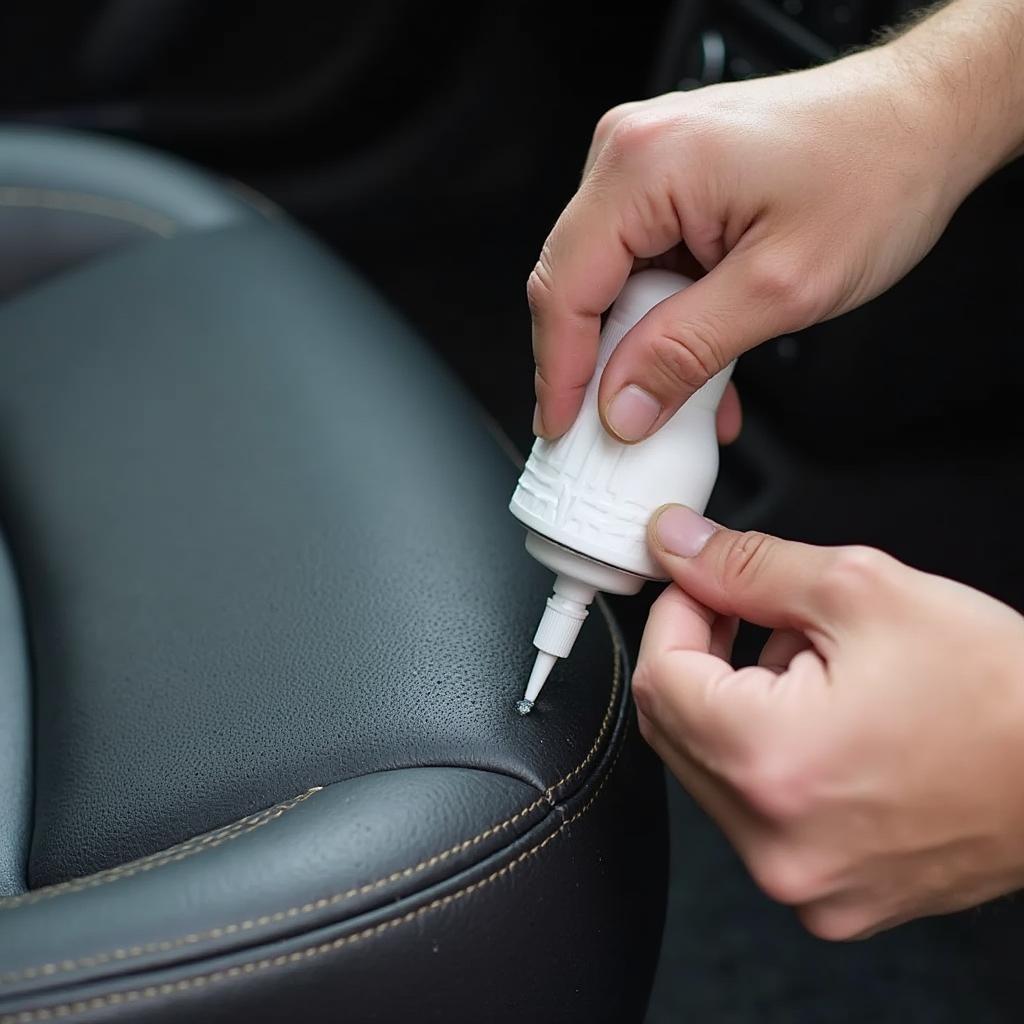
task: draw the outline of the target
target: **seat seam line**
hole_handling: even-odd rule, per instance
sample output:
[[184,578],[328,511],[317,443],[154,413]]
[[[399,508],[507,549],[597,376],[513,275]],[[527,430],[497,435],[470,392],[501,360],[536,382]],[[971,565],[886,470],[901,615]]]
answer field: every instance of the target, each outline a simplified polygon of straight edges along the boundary
[[409,923],[474,893],[512,872],[522,863],[538,854],[590,810],[602,792],[615,770],[625,746],[621,744],[602,779],[585,804],[542,840],[484,878],[446,895],[435,899],[421,907],[357,932],[326,942],[311,945],[292,953],[252,960],[242,964],[179,980],[91,998],[20,1011],[0,1017],[0,1024],[28,1024],[117,1005],[145,1000],[201,988],[245,975],[311,959],[380,935],[396,927]]
[[79,213],[104,217],[132,224],[166,238],[173,237],[181,226],[175,219],[164,213],[131,200],[122,200],[76,190],[53,189],[33,186],[0,186],[0,206],[11,208],[53,210],[58,212]]
[[[170,951],[305,915],[330,907],[420,873],[466,850],[508,827],[546,803],[552,807],[556,806],[556,795],[566,784],[582,772],[597,754],[611,723],[621,687],[624,656],[620,641],[607,609],[601,601],[613,648],[613,672],[608,704],[592,746],[578,765],[545,790],[541,796],[506,819],[412,866],[396,871],[376,880],[324,897],[282,910],[178,937],[99,952],[81,958],[50,962],[0,974],[0,986],[114,962],[122,962],[150,954]],[[321,786],[293,799],[300,801],[312,796]],[[10,898],[30,903],[26,896]],[[67,891],[52,893],[55,898]],[[0,910],[9,909],[0,902]]]
[[323,786],[316,786],[296,796],[202,835],[194,837],[157,852],[116,867],[64,882],[57,883],[14,896],[0,897],[0,912],[111,883],[179,860],[217,846],[262,827],[322,790]]

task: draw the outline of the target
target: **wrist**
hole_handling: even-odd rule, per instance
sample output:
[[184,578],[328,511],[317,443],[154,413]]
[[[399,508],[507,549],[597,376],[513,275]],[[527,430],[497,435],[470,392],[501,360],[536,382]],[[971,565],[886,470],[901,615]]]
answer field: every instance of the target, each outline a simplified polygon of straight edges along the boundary
[[901,47],[902,39],[855,53],[824,67],[839,73],[832,82],[838,86],[837,97],[844,97],[855,112],[852,126],[870,160],[878,179],[895,181],[900,195],[929,219],[944,224],[963,200],[990,171],[986,173],[964,158],[965,139],[948,116],[948,106],[942,94]]
[[1024,65],[1016,57],[1024,41],[1024,2],[1018,0],[956,0],[873,51],[881,61],[887,62],[900,86],[894,101],[903,114],[921,126],[923,136],[929,140],[943,192],[955,207],[986,178],[1024,151]]

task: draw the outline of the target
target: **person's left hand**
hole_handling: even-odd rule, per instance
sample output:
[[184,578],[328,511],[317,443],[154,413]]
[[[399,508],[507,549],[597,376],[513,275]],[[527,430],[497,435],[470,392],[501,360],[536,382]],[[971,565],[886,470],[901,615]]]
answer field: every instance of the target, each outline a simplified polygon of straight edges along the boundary
[[[632,685],[642,733],[692,795],[714,817],[768,895],[795,908],[812,933],[832,940],[860,937],[915,917],[962,909],[1024,886],[1024,619],[1010,608],[964,585],[914,570],[873,549],[816,547],[722,529],[682,506],[666,506],[651,519],[650,546],[675,582],[657,599],[648,622]],[[728,663],[737,616],[774,629],[757,666],[736,671]]]

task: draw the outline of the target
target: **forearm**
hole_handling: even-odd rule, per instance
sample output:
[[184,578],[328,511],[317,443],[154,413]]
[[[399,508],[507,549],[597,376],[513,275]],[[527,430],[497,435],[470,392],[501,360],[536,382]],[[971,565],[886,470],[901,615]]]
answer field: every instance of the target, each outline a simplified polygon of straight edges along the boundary
[[905,31],[898,32],[882,47],[906,74],[911,88],[918,88],[948,152],[950,186],[966,195],[990,174],[1024,152],[1024,0],[955,0],[938,8]]

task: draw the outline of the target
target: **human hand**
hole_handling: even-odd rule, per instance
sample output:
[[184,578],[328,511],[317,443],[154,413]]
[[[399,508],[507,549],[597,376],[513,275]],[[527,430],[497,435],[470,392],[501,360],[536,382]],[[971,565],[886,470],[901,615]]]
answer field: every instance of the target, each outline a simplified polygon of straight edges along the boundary
[[[1008,607],[961,584],[912,569],[871,548],[824,548],[720,529],[683,506],[667,506],[651,519],[650,546],[674,581],[653,606],[632,683],[642,733],[686,788],[719,824],[767,895],[795,907],[806,928],[825,939],[857,938],[913,918],[965,908],[1024,886],[1024,618]],[[728,661],[737,616],[774,630],[756,666],[733,671]]]
[[700,278],[693,286],[656,307],[621,342],[603,374],[598,405],[606,427],[623,441],[636,442],[659,428],[698,387],[740,353],[769,338],[833,317],[870,299],[894,283],[928,252],[976,177],[957,173],[961,139],[956,138],[946,96],[930,86],[912,61],[900,59],[888,45],[804,72],[668,95],[611,109],[597,125],[580,188],[553,228],[527,285],[533,320],[538,408],[534,432],[552,439],[572,424],[594,368],[601,318],[632,271],[653,262]]

